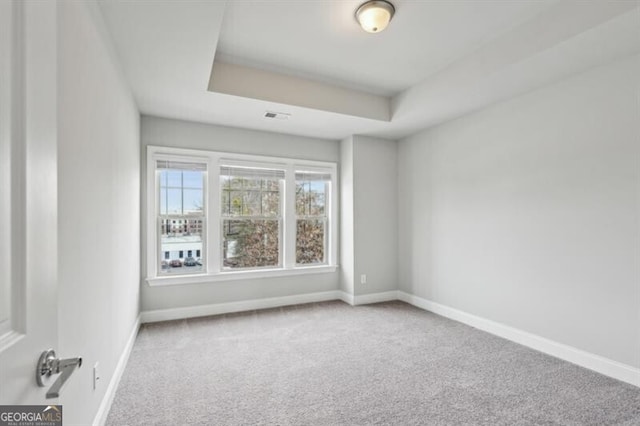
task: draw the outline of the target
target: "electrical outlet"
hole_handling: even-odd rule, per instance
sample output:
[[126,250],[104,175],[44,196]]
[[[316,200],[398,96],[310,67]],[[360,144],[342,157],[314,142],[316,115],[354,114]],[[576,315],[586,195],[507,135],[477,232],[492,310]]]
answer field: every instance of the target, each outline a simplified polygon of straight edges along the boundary
[[97,389],[97,386],[100,379],[101,379],[99,369],[99,364],[100,363],[96,362],[93,368],[93,388],[94,390]]
[[366,284],[367,282],[367,278],[366,274],[362,274],[360,278],[361,285],[362,284]]

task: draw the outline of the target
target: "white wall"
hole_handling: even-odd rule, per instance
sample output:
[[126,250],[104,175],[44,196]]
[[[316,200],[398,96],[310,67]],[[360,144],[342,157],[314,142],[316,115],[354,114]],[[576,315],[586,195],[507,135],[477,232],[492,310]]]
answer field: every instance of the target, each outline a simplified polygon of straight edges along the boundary
[[[140,169],[139,114],[126,84],[121,75],[106,34],[97,5],[91,2],[61,1],[58,7],[58,84],[58,104],[59,280],[59,343],[58,354],[63,357],[82,356],[85,364],[69,378],[60,400],[64,407],[64,424],[88,425],[92,422],[137,318],[139,310],[139,207]],[[96,361],[100,363],[101,378],[97,391],[92,388],[92,369]]]
[[[397,152],[397,142],[364,136],[354,135],[353,140],[352,154],[353,168],[353,219],[354,295],[361,295],[388,291],[397,289]],[[366,284],[361,283],[362,274],[366,275]]]
[[636,56],[588,72],[407,138],[399,143],[399,268],[400,290],[635,367],[640,367],[640,129],[639,125],[640,57]]
[[[12,56],[12,35],[13,27],[12,23],[14,4],[9,2],[2,2],[0,6],[0,80],[3,84],[0,84],[0,181],[11,183],[11,142],[12,138],[11,113],[13,84],[6,84],[11,82],[14,62]],[[0,247],[0,335],[5,333],[9,325],[11,306],[9,302],[11,295],[11,278],[10,244],[2,243]],[[0,223],[7,224],[11,219],[11,185],[2,184],[0,188]],[[10,242],[12,229],[4,225],[0,230],[0,240],[4,242]]]
[[[147,145],[166,146],[248,154],[338,162],[340,153],[338,141],[271,133],[144,116],[141,123],[141,135],[144,158]],[[237,280],[187,285],[163,286],[150,287],[146,282],[144,275],[147,267],[143,263],[142,268],[143,274],[141,282],[143,311],[222,303],[336,290],[339,284],[338,272],[264,279]],[[146,215],[143,202],[142,218]],[[142,200],[146,199],[146,194],[142,194]],[[147,160],[143,158],[143,168]],[[147,239],[143,235],[143,243]],[[142,253],[146,249],[143,244]]]

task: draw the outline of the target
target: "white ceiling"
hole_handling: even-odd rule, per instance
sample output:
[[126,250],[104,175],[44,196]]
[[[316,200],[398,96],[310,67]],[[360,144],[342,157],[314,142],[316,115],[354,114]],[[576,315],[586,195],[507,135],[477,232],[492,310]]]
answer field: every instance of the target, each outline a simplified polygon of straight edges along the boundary
[[230,1],[227,5],[216,53],[226,61],[315,78],[332,83],[388,96],[393,95],[418,83],[458,58],[470,53],[497,36],[546,10],[556,0],[522,1],[487,0],[483,1],[454,1],[448,0],[420,1],[394,0],[396,12],[391,25],[383,33],[369,34],[359,28],[353,13],[364,0],[325,1],[301,0],[268,1]]
[[[624,56],[640,53],[640,7],[638,1],[474,0],[421,1],[393,0],[398,12],[387,30],[378,34],[367,34],[358,27],[352,15],[360,1],[342,0],[203,1],[199,0],[101,0],[100,5],[127,78],[142,114],[333,139],[340,139],[352,134],[364,134],[396,139],[424,128]],[[325,93],[339,93],[334,86],[381,96],[388,101],[391,121],[375,120],[329,108],[315,108],[313,102],[301,102],[300,96],[261,97],[242,92],[241,96],[208,91],[214,57],[216,61],[227,62],[256,69],[249,76],[264,71],[266,85],[277,72],[279,88],[286,92],[287,75],[291,77],[292,87],[299,87],[302,79],[315,81],[316,96],[319,82],[326,85]],[[290,120],[270,120],[263,118],[265,110],[291,113]],[[286,101],[298,97],[298,102]]]

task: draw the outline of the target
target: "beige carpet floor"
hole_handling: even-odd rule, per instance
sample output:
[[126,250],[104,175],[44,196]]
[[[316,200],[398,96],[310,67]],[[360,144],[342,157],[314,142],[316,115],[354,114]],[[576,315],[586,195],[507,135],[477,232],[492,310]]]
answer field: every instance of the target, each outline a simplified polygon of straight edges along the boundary
[[108,417],[108,425],[506,425],[640,425],[640,389],[400,302],[353,307],[341,302],[321,303],[145,325],[140,331]]

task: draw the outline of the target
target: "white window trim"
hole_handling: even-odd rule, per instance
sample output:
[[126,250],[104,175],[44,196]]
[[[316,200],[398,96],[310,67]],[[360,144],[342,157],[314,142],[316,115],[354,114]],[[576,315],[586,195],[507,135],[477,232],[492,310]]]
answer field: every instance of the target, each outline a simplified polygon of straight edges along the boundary
[[[146,224],[147,240],[146,244],[147,258],[147,277],[151,277],[155,278],[160,277],[159,272],[158,255],[160,251],[160,242],[158,238],[159,201],[158,196],[160,185],[159,179],[156,174],[156,164],[158,160],[166,160],[207,163],[207,180],[204,185],[205,196],[204,194],[205,229],[207,232],[203,242],[203,256],[207,256],[207,261],[204,266],[208,269],[210,260],[207,254],[208,240],[210,237],[210,227],[208,221],[207,214],[209,210],[209,198],[206,194],[207,192],[211,193],[209,174],[212,166],[208,157],[189,150],[176,150],[173,152],[169,152],[162,150],[155,151],[147,149],[147,220]],[[191,272],[181,276],[195,275],[199,272]]]
[[[244,279],[251,279],[335,272],[337,268],[338,222],[337,163],[284,158],[154,146],[147,146],[146,225],[146,281],[151,286],[173,285],[203,283]],[[228,270],[222,269],[221,224],[219,170],[221,165],[245,165],[259,167],[277,167],[285,170],[285,181],[282,211],[281,215],[283,225],[281,243],[282,267],[270,269],[261,268],[257,269]],[[207,163],[207,180],[205,184],[205,194],[206,233],[203,249],[206,260],[206,271],[179,275],[158,275],[158,230],[156,225],[158,214],[158,192],[156,174],[156,163],[158,159],[170,158],[175,160],[179,159]],[[295,170],[331,172],[330,195],[326,201],[326,206],[329,233],[326,246],[326,264],[300,265],[295,264],[296,249],[295,190]]]

